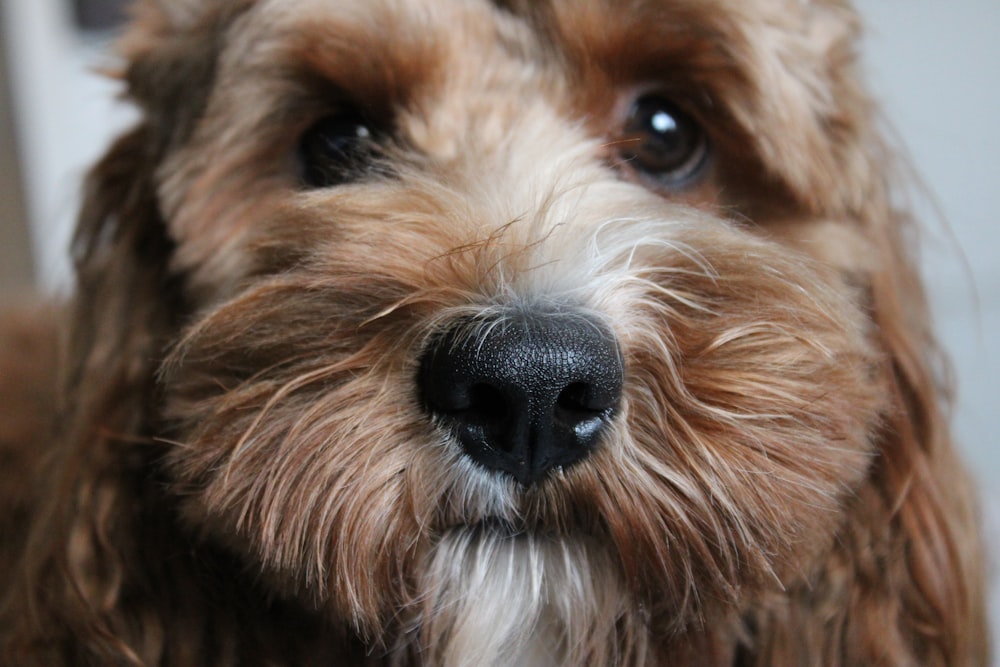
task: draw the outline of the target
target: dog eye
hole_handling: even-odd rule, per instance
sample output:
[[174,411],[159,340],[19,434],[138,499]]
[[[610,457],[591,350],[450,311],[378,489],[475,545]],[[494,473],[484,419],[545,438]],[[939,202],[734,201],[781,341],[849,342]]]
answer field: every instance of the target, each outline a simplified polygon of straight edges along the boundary
[[367,121],[357,112],[345,111],[323,117],[311,126],[301,137],[298,150],[301,179],[306,186],[316,188],[330,187],[354,181],[369,171],[375,159],[377,146],[374,132]]
[[677,189],[687,186],[701,174],[708,161],[709,150],[707,137],[701,126],[689,115],[661,95],[651,94],[639,98],[631,108],[624,124],[623,133],[618,143],[622,157],[628,167],[644,177],[652,180],[656,186]]

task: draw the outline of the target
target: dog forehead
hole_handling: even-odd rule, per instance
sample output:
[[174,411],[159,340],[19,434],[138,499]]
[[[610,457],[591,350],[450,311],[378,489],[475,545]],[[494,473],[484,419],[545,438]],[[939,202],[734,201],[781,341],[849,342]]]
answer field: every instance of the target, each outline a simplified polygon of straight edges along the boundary
[[855,41],[857,20],[844,0],[529,0],[260,0],[250,17],[256,28],[242,31],[234,46],[241,55],[269,57],[254,39],[277,44],[277,50],[295,49],[299,58],[314,66],[328,59],[321,69],[343,76],[389,78],[398,86],[433,70],[449,70],[448,77],[477,68],[499,50],[525,61],[554,63],[578,85],[587,86],[603,94],[609,84],[645,82],[688,77],[699,92],[721,97],[714,103],[724,103],[727,92],[741,90],[751,97],[763,93],[785,105],[800,105],[799,113],[823,112],[832,103],[823,90],[831,69],[843,60],[844,45]]
[[447,80],[461,79],[470,93],[475,87],[476,73],[497,72],[516,60],[522,63],[540,60],[540,51],[527,22],[485,0],[262,0],[247,17],[239,30],[231,31],[224,68],[236,72],[257,72],[283,77],[290,73],[303,73],[328,82],[353,101],[385,110],[405,106],[414,91],[443,87]]
[[774,97],[785,97],[796,104],[826,105],[821,80],[833,46],[853,39],[853,15],[841,0],[592,0],[299,0],[260,0],[249,17],[254,27],[240,32],[231,47],[238,55],[230,62],[270,58],[265,42],[323,75],[373,83],[386,80],[398,88],[427,81],[432,73],[453,78],[485,67],[499,52],[525,62],[553,64],[578,87],[588,87],[604,98],[610,85],[686,78],[699,94],[725,96],[728,90],[757,88]]
[[514,25],[509,19],[513,16],[489,0],[260,0],[255,12],[257,24],[270,32],[289,38],[293,33],[304,34],[319,32],[330,38],[353,39],[375,48],[403,47],[420,41],[440,43],[450,40],[472,37],[484,38],[499,35],[501,31]]
[[416,56],[430,54],[470,57],[475,53],[488,53],[492,47],[503,46],[510,52],[537,59],[546,52],[557,55],[562,65],[573,67],[595,65],[623,69],[641,60],[662,58],[665,50],[699,44],[688,55],[707,48],[728,52],[737,49],[747,33],[781,49],[780,33],[800,36],[806,32],[816,41],[815,52],[823,52],[825,40],[820,32],[807,27],[820,6],[841,6],[839,0],[625,0],[282,0],[260,0],[252,13],[257,29],[246,32],[318,46],[320,40],[353,44],[359,59],[392,52]]

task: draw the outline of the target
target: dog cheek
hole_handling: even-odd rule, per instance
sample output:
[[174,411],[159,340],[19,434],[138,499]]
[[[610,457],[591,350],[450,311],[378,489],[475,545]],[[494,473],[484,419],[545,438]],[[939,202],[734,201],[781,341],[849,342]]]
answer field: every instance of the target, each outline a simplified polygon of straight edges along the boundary
[[[884,365],[871,341],[871,329],[859,307],[843,296],[835,271],[821,272],[805,258],[785,257],[753,242],[726,247],[731,238],[703,244],[702,260],[716,269],[715,275],[692,266],[645,272],[648,290],[628,296],[630,320],[618,333],[626,356],[628,390],[619,425],[591,485],[591,501],[604,519],[627,583],[658,619],[679,632],[700,619],[734,610],[751,591],[777,590],[806,577],[829,549],[845,505],[864,481],[875,451],[876,434],[887,410]],[[678,264],[677,257],[657,265]]]
[[[379,624],[383,609],[397,607],[404,595],[400,589],[420,536],[410,507],[400,505],[404,496],[402,466],[409,464],[400,454],[400,443],[376,456],[379,469],[360,475],[364,462],[346,459],[346,450],[372,448],[364,434],[342,439],[335,454],[325,438],[293,435],[276,429],[261,429],[252,439],[241,442],[240,451],[224,456],[220,471],[207,471],[205,463],[189,457],[175,457],[173,465],[176,487],[194,488],[182,505],[191,525],[207,531],[205,538],[251,556],[250,569],[262,569],[271,587],[284,595],[306,600],[362,628]],[[233,435],[216,437],[209,430],[194,439],[191,447],[204,450],[202,457],[208,460],[210,451],[232,448]],[[343,424],[323,424],[322,429],[335,436],[345,429]],[[275,414],[267,419],[286,420],[289,415]],[[219,419],[229,420],[233,416],[221,410]]]
[[442,466],[433,447],[414,448],[413,442],[426,443],[433,437],[407,394],[388,389],[409,384],[408,368],[378,352],[392,346],[377,336],[359,349],[347,350],[349,336],[332,323],[324,331],[314,320],[327,310],[311,304],[298,313],[281,291],[266,298],[259,290],[247,298],[256,305],[251,315],[239,301],[211,315],[189,335],[174,356],[164,378],[169,400],[166,418],[171,427],[171,449],[166,460],[171,489],[181,499],[184,522],[204,538],[244,556],[245,567],[258,574],[275,593],[305,601],[368,635],[375,635],[386,621],[386,610],[397,609],[409,598],[414,564],[425,544],[432,505],[419,499],[436,491],[424,488],[436,479],[430,471]]

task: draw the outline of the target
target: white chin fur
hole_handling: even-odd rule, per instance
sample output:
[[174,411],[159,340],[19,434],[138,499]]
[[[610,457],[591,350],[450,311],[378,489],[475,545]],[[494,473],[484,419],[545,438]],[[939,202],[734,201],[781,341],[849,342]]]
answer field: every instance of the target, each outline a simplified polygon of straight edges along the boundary
[[[510,536],[489,528],[463,528],[448,532],[429,555],[421,584],[422,598],[417,602],[414,617],[398,654],[401,660],[418,652],[421,664],[445,667],[543,667],[632,664],[643,664],[642,629],[617,577],[608,573],[617,571],[603,549],[593,543],[524,535]],[[619,646],[629,646],[629,656],[619,654]]]

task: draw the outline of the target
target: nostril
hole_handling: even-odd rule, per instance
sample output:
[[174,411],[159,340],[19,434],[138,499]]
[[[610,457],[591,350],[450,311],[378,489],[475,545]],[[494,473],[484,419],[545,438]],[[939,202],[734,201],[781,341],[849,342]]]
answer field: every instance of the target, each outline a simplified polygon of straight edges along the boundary
[[467,451],[474,450],[481,454],[490,449],[502,451],[509,439],[505,433],[512,419],[512,405],[508,397],[498,388],[485,382],[469,382],[464,377],[446,373],[443,377],[438,375],[439,385],[444,388],[436,392],[426,392],[425,401],[427,409],[444,425],[449,427]]
[[428,398],[429,407],[439,414],[451,417],[459,417],[472,423],[483,424],[501,422],[510,417],[510,405],[500,390],[488,384],[482,383],[476,383],[466,387],[456,386],[443,399],[441,393]]
[[554,410],[554,417],[557,422],[572,430],[581,441],[591,441],[610,417],[617,402],[617,397],[601,396],[594,386],[583,382],[575,382],[566,387],[558,396]]
[[469,402],[467,407],[448,416],[452,422],[460,424],[465,431],[463,441],[473,440],[482,443],[489,443],[493,448],[506,441],[502,434],[511,418],[511,409],[510,402],[499,389],[487,384],[480,383],[472,386],[469,391]]
[[593,384],[582,382],[573,382],[560,392],[557,401],[557,407],[571,414],[578,413],[582,415],[590,415],[596,413],[603,413],[614,407],[617,402],[617,394],[609,395]]
[[561,391],[557,399],[554,412],[559,420],[570,423],[592,417],[596,413],[601,411],[591,407],[590,390],[587,384],[580,382],[571,384]]
[[509,402],[500,390],[488,384],[480,383],[473,386],[470,392],[470,404],[467,410],[467,418],[483,424],[492,424],[503,423],[510,418],[511,411]]

